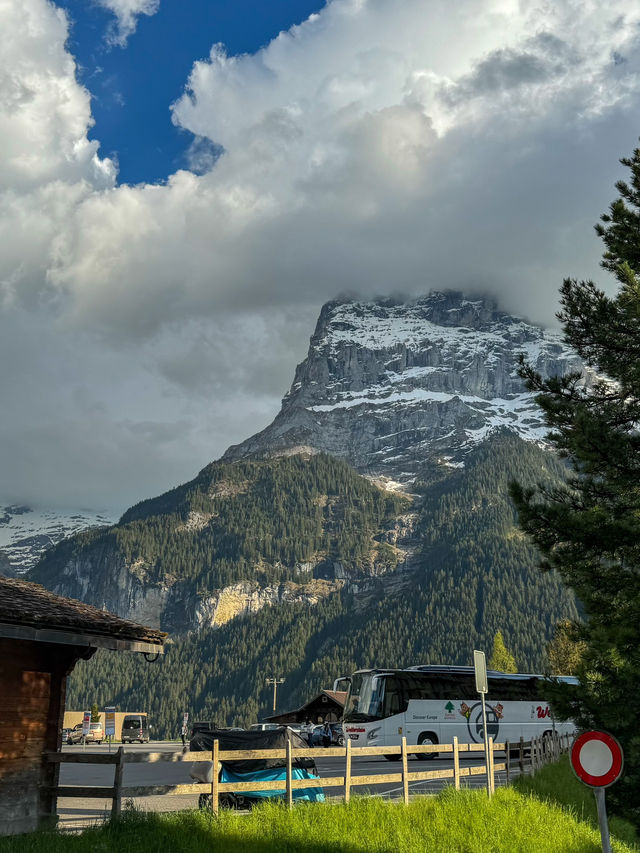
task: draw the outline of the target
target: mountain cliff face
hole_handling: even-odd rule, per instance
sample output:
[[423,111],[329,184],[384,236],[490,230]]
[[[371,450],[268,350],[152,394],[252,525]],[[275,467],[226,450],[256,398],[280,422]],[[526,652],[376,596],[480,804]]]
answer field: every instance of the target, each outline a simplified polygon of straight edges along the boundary
[[323,307],[305,361],[298,366],[291,389],[283,400],[282,409],[270,427],[225,452],[224,460],[277,454],[305,447],[346,459],[363,473],[378,474],[403,484],[412,481],[425,462],[442,459],[455,466],[495,428],[505,427],[526,440],[542,441],[546,431],[538,408],[517,373],[521,353],[545,376],[565,374],[583,368],[579,359],[563,342],[559,335],[497,310],[494,302],[484,299],[468,300],[460,293],[435,293],[415,301],[331,302]]

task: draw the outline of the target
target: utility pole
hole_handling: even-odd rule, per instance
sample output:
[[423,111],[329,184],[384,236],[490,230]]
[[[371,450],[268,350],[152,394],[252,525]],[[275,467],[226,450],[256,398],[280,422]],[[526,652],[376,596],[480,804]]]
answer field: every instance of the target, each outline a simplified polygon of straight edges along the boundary
[[274,677],[270,679],[268,677],[265,682],[269,685],[273,684],[273,711],[276,712],[277,696],[277,685],[284,683],[285,679],[278,679]]

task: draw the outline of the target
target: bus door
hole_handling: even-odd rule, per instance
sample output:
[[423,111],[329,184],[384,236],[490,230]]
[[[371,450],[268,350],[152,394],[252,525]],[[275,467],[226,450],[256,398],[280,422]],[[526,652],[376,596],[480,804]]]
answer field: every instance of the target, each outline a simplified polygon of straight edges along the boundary
[[382,699],[382,718],[384,743],[388,745],[400,745],[404,732],[405,718],[404,711],[406,707],[398,679],[392,676],[385,676],[384,681],[384,691]]

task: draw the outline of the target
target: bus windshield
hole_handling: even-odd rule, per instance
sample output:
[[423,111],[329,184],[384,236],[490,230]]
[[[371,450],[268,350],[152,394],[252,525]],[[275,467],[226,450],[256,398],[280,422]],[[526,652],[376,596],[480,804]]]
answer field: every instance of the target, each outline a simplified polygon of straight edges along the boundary
[[368,673],[356,673],[352,678],[350,689],[345,707],[344,722],[363,722],[381,719],[382,713],[384,679],[379,675]]

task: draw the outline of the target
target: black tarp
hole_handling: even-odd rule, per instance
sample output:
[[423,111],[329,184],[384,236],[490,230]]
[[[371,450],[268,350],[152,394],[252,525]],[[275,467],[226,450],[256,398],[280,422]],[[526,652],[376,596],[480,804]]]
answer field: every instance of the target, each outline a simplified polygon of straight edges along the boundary
[[[286,749],[287,740],[290,739],[292,747],[298,749],[308,749],[308,742],[295,732],[285,727],[280,727],[269,731],[212,729],[205,731],[198,731],[190,740],[190,751],[206,751],[211,756],[214,740],[218,740],[220,751],[274,749]],[[233,761],[224,761],[224,766],[233,773],[252,773],[267,769],[286,767],[286,758],[264,759]],[[315,763],[312,759],[295,757],[292,762],[292,766],[316,772]]]

